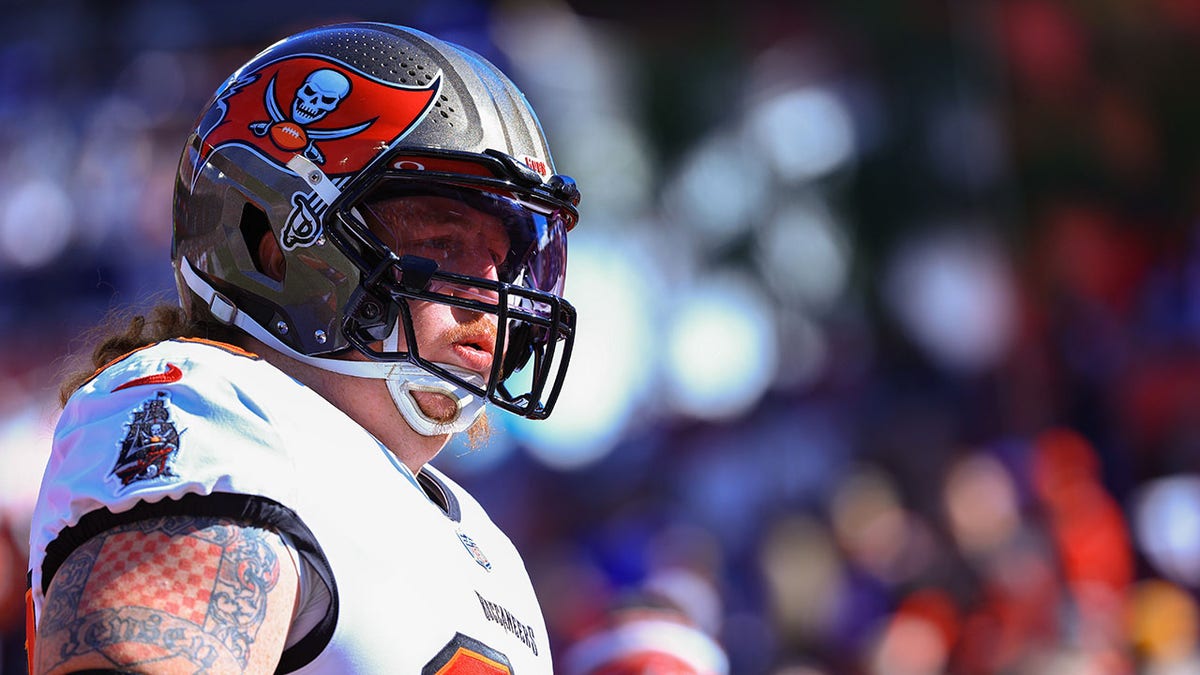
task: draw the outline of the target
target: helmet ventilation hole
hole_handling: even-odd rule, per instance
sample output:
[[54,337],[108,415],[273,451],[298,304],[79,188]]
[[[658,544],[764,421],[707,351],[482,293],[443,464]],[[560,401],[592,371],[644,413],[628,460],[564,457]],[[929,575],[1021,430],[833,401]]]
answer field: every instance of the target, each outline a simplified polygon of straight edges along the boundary
[[248,250],[249,255],[255,269],[259,272],[278,281],[282,281],[282,276],[269,271],[264,264],[260,253],[263,238],[271,235],[269,221],[265,212],[253,203],[246,202],[243,207],[239,228]]

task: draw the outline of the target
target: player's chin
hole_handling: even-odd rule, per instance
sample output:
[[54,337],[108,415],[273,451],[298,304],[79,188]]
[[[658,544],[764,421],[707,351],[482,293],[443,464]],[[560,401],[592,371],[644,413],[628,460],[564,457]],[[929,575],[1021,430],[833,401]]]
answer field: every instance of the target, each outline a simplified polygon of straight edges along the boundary
[[415,391],[412,395],[422,413],[426,416],[439,423],[448,423],[454,421],[458,414],[458,408],[454,400],[443,394],[432,392]]
[[[457,407],[452,399],[442,394],[431,392],[412,392],[413,397],[423,414],[440,423],[448,423],[453,421],[457,414]],[[491,437],[492,431],[488,415],[486,411],[480,414],[466,431],[468,448],[472,451],[482,449]]]

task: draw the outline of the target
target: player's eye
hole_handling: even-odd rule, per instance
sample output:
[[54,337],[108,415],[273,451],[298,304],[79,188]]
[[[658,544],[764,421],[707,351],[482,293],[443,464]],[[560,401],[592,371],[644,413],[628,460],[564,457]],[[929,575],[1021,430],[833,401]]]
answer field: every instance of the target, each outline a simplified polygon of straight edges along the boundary
[[443,257],[460,252],[462,247],[460,243],[449,237],[440,237],[415,241],[408,246],[408,252],[417,255],[423,255],[422,252],[432,254],[437,254]]

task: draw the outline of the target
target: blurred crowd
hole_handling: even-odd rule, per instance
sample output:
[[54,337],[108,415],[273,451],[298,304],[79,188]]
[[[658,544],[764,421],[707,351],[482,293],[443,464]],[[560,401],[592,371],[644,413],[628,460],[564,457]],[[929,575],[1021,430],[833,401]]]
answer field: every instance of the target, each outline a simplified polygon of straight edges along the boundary
[[469,46],[501,65],[526,90],[550,136],[560,170],[576,176],[584,192],[567,293],[580,306],[582,333],[561,411],[537,430],[498,419],[493,447],[471,453],[453,446],[436,462],[474,493],[525,554],[564,672],[586,673],[599,656],[677,644],[686,657],[644,656],[642,672],[680,672],[684,662],[750,675],[1112,674],[1200,672],[1200,93],[1200,5],[1186,0],[988,0],[699,3],[686,13],[674,5],[617,1],[342,3],[336,15],[310,1],[279,8],[228,1],[5,3],[0,53],[0,603],[0,674],[21,673],[26,527],[56,413],[56,380],[109,308],[171,298],[169,201],[177,155],[193,117],[226,74],[272,40],[311,24],[362,17],[407,23]]

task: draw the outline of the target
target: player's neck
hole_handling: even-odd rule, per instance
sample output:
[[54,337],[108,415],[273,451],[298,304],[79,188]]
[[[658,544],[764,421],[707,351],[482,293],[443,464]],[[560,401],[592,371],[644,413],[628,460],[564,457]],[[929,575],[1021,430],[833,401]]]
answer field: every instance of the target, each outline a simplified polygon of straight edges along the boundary
[[427,463],[434,458],[449,439],[449,435],[425,436],[414,431],[404,420],[396,406],[383,380],[356,378],[327,371],[299,362],[283,354],[260,345],[255,345],[261,348],[258,352],[265,360],[307,386],[361,426],[387,448],[401,462],[415,474]]
[[370,432],[402,462],[414,475],[420,472],[421,468],[435,457],[449,439],[448,435],[428,437],[419,434],[412,430],[397,413],[393,419],[374,430],[360,421],[359,423]]

